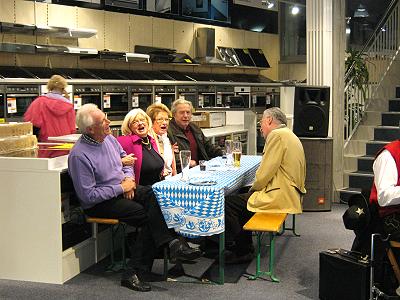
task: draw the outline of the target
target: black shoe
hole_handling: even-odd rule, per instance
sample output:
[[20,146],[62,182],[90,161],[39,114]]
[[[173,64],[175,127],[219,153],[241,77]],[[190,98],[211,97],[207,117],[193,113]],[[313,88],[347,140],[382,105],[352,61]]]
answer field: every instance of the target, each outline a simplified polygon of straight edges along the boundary
[[151,287],[148,283],[140,281],[137,275],[135,273],[128,278],[124,279],[121,280],[121,286],[123,286],[136,291],[142,292],[146,292],[151,291]]
[[200,249],[196,248],[192,248],[178,240],[175,240],[170,243],[169,251],[170,249],[170,262],[174,264],[180,261],[190,260],[194,260],[202,256],[202,252]]

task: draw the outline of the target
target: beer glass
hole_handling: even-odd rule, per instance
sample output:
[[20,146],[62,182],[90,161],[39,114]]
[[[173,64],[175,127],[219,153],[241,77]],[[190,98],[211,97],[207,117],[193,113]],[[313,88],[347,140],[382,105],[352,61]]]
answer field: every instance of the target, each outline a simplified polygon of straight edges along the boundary
[[233,163],[234,167],[240,167],[240,163],[242,152],[242,143],[239,141],[235,141],[234,140],[232,149]]
[[179,153],[180,160],[181,164],[182,175],[181,180],[184,181],[188,181],[189,179],[189,174],[188,176],[190,164],[191,158],[191,151],[189,150],[181,150]]
[[232,140],[225,140],[225,150],[227,161],[226,159],[226,163],[229,167],[230,166],[233,164],[232,152],[233,148],[233,144]]

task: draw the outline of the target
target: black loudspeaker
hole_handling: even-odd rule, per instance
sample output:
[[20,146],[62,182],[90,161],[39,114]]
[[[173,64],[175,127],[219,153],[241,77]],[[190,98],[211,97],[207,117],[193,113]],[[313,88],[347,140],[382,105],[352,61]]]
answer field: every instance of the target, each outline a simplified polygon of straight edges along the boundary
[[338,253],[330,253],[325,251],[319,253],[320,268],[319,277],[319,298],[323,300],[365,300],[369,299],[369,289],[370,265],[342,255]]
[[329,111],[330,87],[302,86],[300,87],[295,87],[293,131],[298,137],[327,137],[329,124]]

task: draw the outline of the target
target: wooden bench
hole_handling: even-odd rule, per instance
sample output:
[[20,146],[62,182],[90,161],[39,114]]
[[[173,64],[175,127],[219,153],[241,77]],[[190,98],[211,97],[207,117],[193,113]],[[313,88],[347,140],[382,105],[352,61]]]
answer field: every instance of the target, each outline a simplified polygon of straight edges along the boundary
[[[86,217],[86,222],[92,224],[92,237],[94,238],[95,246],[95,262],[98,263],[98,224],[110,225],[111,236],[110,249],[111,265],[107,267],[107,270],[114,271],[118,271],[122,269],[126,270],[127,268],[125,248],[125,237],[127,224],[121,222],[117,219],[100,218],[92,217]],[[121,247],[122,251],[122,260],[118,262],[115,261],[114,255],[115,245],[116,241],[115,240],[119,230],[123,231],[122,232],[122,243]]]
[[[293,215],[292,228],[285,228],[285,221],[287,217],[287,213],[255,213],[250,219],[243,227],[244,230],[252,231],[256,233],[257,238],[256,261],[256,275],[248,277],[250,280],[254,280],[262,276],[269,276],[272,281],[277,282],[281,281],[275,276],[274,264],[275,252],[275,235],[281,235],[285,230],[291,230],[296,236],[300,236],[295,232],[295,215]],[[270,250],[269,261],[269,267],[267,272],[261,271],[260,266],[261,241],[261,237],[264,232],[269,233],[269,239],[270,241],[269,246]]]

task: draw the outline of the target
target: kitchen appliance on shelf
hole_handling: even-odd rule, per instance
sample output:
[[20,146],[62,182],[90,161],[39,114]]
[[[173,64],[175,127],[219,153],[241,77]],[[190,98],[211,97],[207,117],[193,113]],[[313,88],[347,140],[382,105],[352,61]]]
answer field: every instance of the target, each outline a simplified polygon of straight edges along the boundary
[[215,107],[216,105],[216,90],[214,85],[200,85],[202,86],[198,86],[198,108],[204,108]]
[[155,102],[160,102],[164,104],[170,109],[173,101],[176,100],[177,96],[176,98],[175,86],[167,86],[163,85],[165,86],[155,86]]
[[136,86],[131,86],[129,87],[131,103],[131,107],[132,109],[139,108],[144,109],[142,110],[146,111],[147,107],[153,103],[153,87],[149,85],[148,86],[142,85],[138,86],[134,85]]
[[77,111],[81,106],[85,104],[90,103],[97,104],[98,108],[102,109],[101,86],[99,85],[91,85],[75,84],[73,88],[73,101],[74,107]]
[[6,113],[6,118],[8,122],[12,121],[16,121],[18,122],[23,120],[23,115],[27,110],[32,101],[38,97],[40,93],[39,85],[8,85],[5,87],[6,103],[7,108]]
[[129,99],[128,94],[128,87],[123,85],[119,86],[113,85],[103,85],[102,88],[102,103],[103,111],[108,114],[108,120],[123,120],[126,114],[127,114],[131,107],[128,100]]
[[178,98],[182,98],[192,103],[193,107],[197,107],[197,87],[195,86],[177,86],[178,96]]
[[232,86],[216,86],[216,107],[230,107],[230,97],[234,96],[234,87]]
[[235,88],[234,86],[235,95],[231,97],[230,98],[230,107],[233,108],[249,108],[250,106],[250,86],[236,86]]

